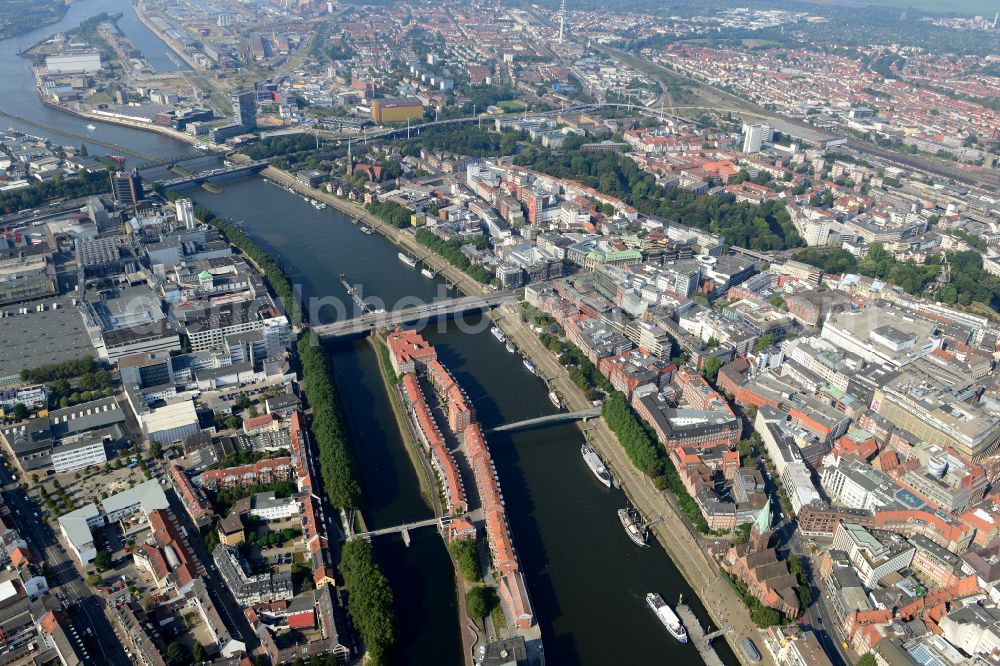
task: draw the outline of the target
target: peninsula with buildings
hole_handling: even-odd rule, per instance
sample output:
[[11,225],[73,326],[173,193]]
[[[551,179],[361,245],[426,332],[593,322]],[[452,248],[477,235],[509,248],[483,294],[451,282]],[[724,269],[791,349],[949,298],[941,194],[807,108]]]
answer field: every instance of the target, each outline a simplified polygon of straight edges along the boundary
[[[589,512],[592,544],[614,543],[615,553],[576,553],[591,568],[646,570],[654,552],[702,605],[677,607],[693,644],[669,643],[666,660],[719,660],[711,641],[726,641],[743,664],[990,664],[1000,641],[1000,503],[996,486],[1000,470],[1000,199],[998,107],[1000,37],[995,19],[875,7],[694,7],[668,12],[645,1],[590,8],[457,2],[360,6],[337,3],[204,3],[145,0],[129,9],[163,44],[178,68],[159,73],[113,15],[97,14],[38,43],[21,59],[42,104],[65,112],[66,123],[9,114],[16,127],[0,132],[0,479],[0,605],[7,610],[0,657],[11,664],[393,663],[396,639],[419,622],[403,615],[386,542],[434,528],[447,546],[449,574],[435,590],[457,631],[462,663],[491,666],[556,660],[597,662],[600,652],[561,617],[580,601],[561,586],[555,551],[522,450],[497,450],[510,424],[482,423],[487,381],[445,358],[461,332],[441,341],[414,326],[473,314],[495,332],[461,351],[490,357],[505,380],[542,397],[526,429],[573,422],[572,463],[604,468]],[[360,462],[380,400],[330,360],[363,353],[349,343],[371,333],[400,428],[380,423],[380,431],[411,437],[433,488],[425,520],[369,526],[370,510]],[[407,295],[434,281],[445,296],[399,309],[372,306],[340,271],[361,252],[367,279],[394,274]],[[347,293],[343,317],[326,321],[303,296],[298,263],[316,262],[306,293],[327,277]],[[644,588],[604,602],[635,633],[664,629],[642,601],[666,592]],[[210,201],[249,216],[224,195],[255,178],[254,204],[283,212],[265,228],[197,204]],[[95,122],[128,139],[137,127],[182,141],[160,155],[97,137]],[[371,401],[345,415],[344,385]],[[407,272],[391,272],[382,260],[396,255]],[[600,523],[608,500],[614,535]]]

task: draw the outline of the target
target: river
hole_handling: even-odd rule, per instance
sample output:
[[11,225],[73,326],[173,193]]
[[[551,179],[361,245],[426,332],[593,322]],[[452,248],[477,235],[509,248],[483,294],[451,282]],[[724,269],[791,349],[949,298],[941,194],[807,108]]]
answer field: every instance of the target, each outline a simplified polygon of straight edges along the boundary
[[[656,591],[673,604],[681,594],[704,623],[707,616],[686,582],[659,546],[638,550],[626,537],[615,515],[625,496],[598,484],[578,454],[582,436],[575,425],[563,425],[539,430],[488,435],[506,504],[513,537],[542,633],[549,664],[642,664],[665,661],[687,664],[701,662],[694,648],[674,642],[643,603],[646,592]],[[340,304],[321,308],[317,319],[326,321],[347,311],[342,304],[350,302],[339,281],[339,273],[364,286],[364,296],[381,298],[391,307],[405,298],[432,299],[450,293],[438,280],[428,280],[396,259],[396,248],[379,236],[365,236],[342,215],[330,209],[318,211],[296,196],[253,176],[227,181],[218,195],[191,188],[186,193],[226,217],[242,222],[246,231],[280,259],[306,297],[328,297]],[[365,512],[369,527],[383,527],[433,515],[420,495],[418,477],[403,447],[379,374],[376,355],[364,340],[331,344],[329,351],[367,491]],[[453,572],[442,541],[433,531],[416,532],[408,549],[397,536],[376,539],[376,548],[395,592],[397,616],[400,630],[397,664],[462,664]],[[484,428],[553,412],[543,381],[534,377],[481,326],[463,326],[452,322],[428,327],[424,333],[470,396]],[[62,22],[0,44],[0,74],[6,82],[0,110],[70,132],[81,133],[81,120],[41,105],[25,60],[16,55],[19,48],[102,11],[131,13],[127,0],[84,1],[73,4]],[[153,155],[166,156],[191,152],[190,146],[154,133],[99,123],[93,136]],[[123,21],[122,27],[147,58],[166,47],[147,30],[133,30],[131,21]],[[727,664],[736,662],[721,641],[718,646]],[[33,134],[48,134],[33,128],[23,128]],[[54,141],[71,143],[55,134]]]
[[[27,48],[57,32],[72,29],[88,17],[104,12],[123,15],[119,25],[133,43],[159,71],[177,69],[166,57],[166,45],[137,20],[129,0],[81,0],[71,4],[65,16],[58,22],[23,35],[0,42],[0,79],[3,83],[3,95],[0,99],[0,111],[53,128],[128,147],[138,152],[159,157],[197,153],[193,147],[164,135],[97,121],[93,122],[95,130],[86,130],[86,125],[91,122],[43,105],[37,95],[29,60],[18,55],[19,50]],[[56,143],[78,146],[81,141],[4,118],[0,118],[0,127],[12,127],[34,135],[46,136]],[[107,148],[96,144],[87,144],[90,155],[103,155],[109,152]],[[137,158],[129,158],[129,163],[143,162]]]
[[[598,484],[580,457],[581,432],[574,424],[536,430],[488,435],[511,523],[513,537],[542,630],[549,664],[646,664],[654,654],[683,663],[700,663],[694,647],[680,645],[670,638],[644,604],[645,593],[657,590],[672,604],[682,595],[705,623],[707,618],[685,581],[659,546],[639,550],[627,539],[616,517],[625,497]],[[306,298],[329,296],[342,303],[349,302],[337,276],[342,271],[352,284],[362,283],[364,296],[380,298],[390,307],[411,296],[428,300],[449,294],[445,287],[398,261],[395,246],[379,236],[365,236],[344,216],[331,209],[317,211],[298,196],[252,177],[225,182],[222,194],[187,190],[197,201],[237,221],[288,268]],[[335,374],[358,453],[368,495],[366,513],[370,527],[384,527],[432,515],[420,498],[417,477],[405,452],[380,380],[376,356],[366,341],[352,341],[330,345]],[[553,412],[544,383],[532,375],[475,318],[427,326],[423,333],[470,396],[484,429]],[[460,641],[454,611],[454,590],[441,540],[425,531],[407,550],[396,537],[376,543],[400,602],[399,617],[402,628],[399,664],[460,663],[460,655],[443,643]],[[320,308],[320,321],[329,321],[336,307]],[[719,650],[732,661],[721,641]]]

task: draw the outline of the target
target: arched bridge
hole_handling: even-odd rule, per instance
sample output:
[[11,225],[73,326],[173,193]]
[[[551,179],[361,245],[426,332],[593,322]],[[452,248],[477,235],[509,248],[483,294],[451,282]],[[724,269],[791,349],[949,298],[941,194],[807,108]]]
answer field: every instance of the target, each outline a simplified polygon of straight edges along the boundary
[[572,412],[560,412],[555,414],[524,420],[518,422],[502,425],[492,429],[490,432],[501,432],[528,428],[587,419],[597,417],[601,415],[601,407],[595,407],[589,409]]

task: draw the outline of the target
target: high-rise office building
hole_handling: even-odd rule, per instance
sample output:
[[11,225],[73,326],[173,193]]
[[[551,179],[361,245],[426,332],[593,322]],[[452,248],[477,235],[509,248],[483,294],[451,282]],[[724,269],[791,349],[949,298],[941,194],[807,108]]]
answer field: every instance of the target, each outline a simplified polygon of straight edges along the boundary
[[115,200],[119,205],[134,206],[143,199],[143,190],[142,179],[137,169],[133,169],[130,171],[116,171],[111,175],[112,192]]
[[744,124],[743,129],[744,135],[743,152],[748,154],[760,152],[767,127],[764,125],[756,125]]
[[190,230],[195,228],[196,223],[193,205],[190,199],[183,198],[175,201],[175,205],[177,220],[184,225],[184,228]]
[[95,224],[99,234],[108,231],[112,226],[112,222],[104,203],[98,196],[90,196],[86,208],[87,213],[90,218]]
[[245,90],[232,94],[233,111],[235,123],[239,125],[246,131],[250,131],[256,129],[257,125],[256,112],[256,96],[253,90]]

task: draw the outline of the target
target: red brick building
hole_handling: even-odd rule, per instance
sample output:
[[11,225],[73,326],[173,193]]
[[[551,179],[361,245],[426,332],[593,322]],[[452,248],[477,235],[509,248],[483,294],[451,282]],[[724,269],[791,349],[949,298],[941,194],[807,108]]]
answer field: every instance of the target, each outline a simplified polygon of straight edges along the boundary
[[390,353],[390,360],[394,369],[397,374],[403,374],[409,372],[415,372],[418,367],[422,368],[429,362],[436,359],[436,352],[433,347],[416,332],[411,330],[401,330],[387,334],[386,342]]
[[226,488],[264,484],[291,478],[292,472],[292,462],[290,457],[281,457],[267,460],[263,460],[253,464],[206,471],[200,476],[203,487],[210,489]]

